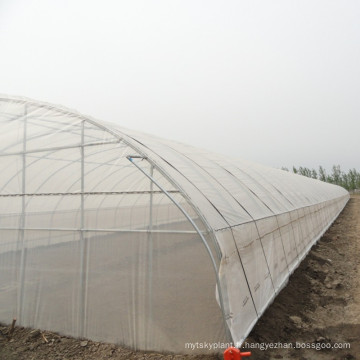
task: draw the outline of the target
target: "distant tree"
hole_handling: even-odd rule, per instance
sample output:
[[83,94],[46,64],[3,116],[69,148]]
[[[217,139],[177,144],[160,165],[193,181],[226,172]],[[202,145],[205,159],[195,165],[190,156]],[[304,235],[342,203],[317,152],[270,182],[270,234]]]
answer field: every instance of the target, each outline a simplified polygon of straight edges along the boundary
[[[350,191],[357,189],[360,189],[360,173],[355,169],[350,169],[347,174],[341,170],[340,165],[334,165],[332,168],[331,174],[327,174],[325,169],[320,165],[318,172],[314,169],[311,170],[308,168],[300,166],[298,169],[294,166],[291,168],[293,173],[330,183],[332,183],[341,186]],[[282,169],[289,172],[288,168],[283,167]]]
[[360,189],[360,174],[358,171],[357,173],[355,169],[354,169],[356,173],[355,178],[355,187],[356,189]]
[[327,176],[326,174],[326,170],[321,166],[319,166],[319,180],[324,181],[326,181]]
[[334,179],[333,179],[332,175],[327,175],[326,178],[325,182],[332,183],[334,183]]
[[360,174],[354,169],[350,169],[347,175],[348,184],[348,188],[351,190],[355,190],[355,189],[359,188],[359,180]]
[[332,169],[332,179],[334,184],[341,185],[341,172],[340,165],[334,165]]
[[289,172],[289,169],[286,167],[282,167],[281,170]]
[[300,165],[298,172],[301,175],[308,177],[312,177],[312,171],[309,169],[305,167],[301,167]]
[[351,189],[350,178],[349,174],[343,173],[341,175],[341,186],[342,186],[348,190],[352,190],[354,189]]

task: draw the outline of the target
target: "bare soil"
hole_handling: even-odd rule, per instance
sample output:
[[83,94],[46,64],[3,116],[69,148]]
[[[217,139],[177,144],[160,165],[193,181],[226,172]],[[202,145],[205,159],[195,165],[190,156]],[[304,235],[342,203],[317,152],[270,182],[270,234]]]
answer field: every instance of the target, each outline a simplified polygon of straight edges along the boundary
[[[300,360],[321,359],[360,359],[360,256],[360,196],[352,196],[344,210],[332,226],[312,249],[308,255],[291,277],[289,283],[281,292],[259,321],[244,344],[243,350],[252,351],[252,359],[296,359]],[[0,325],[0,360],[53,360],[158,359],[217,359],[213,356],[178,355],[137,352],[114,345],[72,338],[45,331],[16,327],[10,339],[8,335],[9,327]],[[263,350],[267,346],[277,347]],[[293,348],[298,344],[302,349]],[[334,348],[341,345],[342,349]]]

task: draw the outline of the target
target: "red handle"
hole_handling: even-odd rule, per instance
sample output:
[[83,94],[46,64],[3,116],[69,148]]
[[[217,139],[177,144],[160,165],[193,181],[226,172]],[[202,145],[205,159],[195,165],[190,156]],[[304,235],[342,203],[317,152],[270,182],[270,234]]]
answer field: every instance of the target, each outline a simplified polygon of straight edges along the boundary
[[251,352],[245,352],[241,353],[240,351],[240,360],[241,360],[242,357],[247,357],[251,356]]
[[230,347],[224,351],[224,360],[242,360],[242,357],[246,357],[251,356],[251,352],[245,352],[241,353],[240,350],[234,347]]

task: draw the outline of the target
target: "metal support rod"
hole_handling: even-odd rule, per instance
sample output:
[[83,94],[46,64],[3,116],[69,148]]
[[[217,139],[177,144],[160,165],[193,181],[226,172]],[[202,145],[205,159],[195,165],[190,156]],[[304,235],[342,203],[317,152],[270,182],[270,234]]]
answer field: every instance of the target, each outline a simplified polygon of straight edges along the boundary
[[[151,232],[153,225],[153,190],[153,183],[154,182],[150,181],[150,217],[149,229]],[[153,178],[153,173],[154,167],[155,166],[151,165],[150,174],[151,178]]]
[[84,194],[85,182],[84,175],[85,177],[84,144],[84,121],[82,121],[81,134],[81,189],[80,228],[80,298],[79,307],[80,305],[79,314],[79,335],[84,338],[85,332],[86,324],[85,326],[86,316],[86,309],[87,275],[87,240],[84,234]]
[[[0,194],[0,198],[5,197],[24,197],[47,196],[62,196],[66,195],[70,196],[89,195],[134,195],[138,194],[141,195],[146,194],[150,194],[150,192],[151,191],[94,191],[92,192],[72,192],[50,193],[22,193],[4,194]],[[154,194],[162,194],[162,192],[160,191],[152,191],[151,193]],[[179,193],[179,191],[177,190],[170,190],[169,193]]]
[[[72,149],[86,147],[103,145],[112,144],[116,144],[120,142],[122,140],[118,139],[120,140],[113,141],[109,141],[99,142],[89,143],[81,145],[74,145],[64,146],[52,147],[36,149],[33,149],[26,152],[28,154],[40,153],[45,152],[53,152],[66,149]],[[1,152],[0,157],[7,156],[23,155],[25,152],[24,150],[20,152],[14,152],[2,153]]]
[[98,228],[86,228],[82,229],[76,228],[58,228],[52,227],[54,228],[46,227],[48,228],[28,227],[24,228],[20,227],[0,227],[0,230],[18,230],[41,231],[51,231],[62,232],[60,231],[67,232],[96,232],[119,233],[142,233],[165,234],[197,234],[197,231],[167,230],[159,230],[139,229],[126,229],[112,228],[106,229]]
[[[25,241],[25,213],[26,205],[25,196],[22,199],[22,210],[20,222],[21,226],[21,230],[19,232],[19,236],[18,245],[20,248],[21,253],[20,260],[20,267],[19,265],[20,273],[20,286],[19,293],[18,312],[19,322],[23,322],[24,292],[25,294],[25,275],[26,257],[27,251]],[[22,192],[25,193],[26,191],[26,161],[27,139],[27,105],[25,105],[24,112],[23,137],[22,167]]]
[[219,275],[217,266],[214,258],[208,244],[201,231],[193,220],[183,207],[173,198],[171,194],[167,191],[150,175],[145,172],[141,167],[136,164],[133,160],[135,158],[147,159],[148,158],[137,155],[131,156],[130,155],[126,157],[133,165],[156,185],[174,204],[183,214],[193,227],[196,231],[200,237],[209,255],[215,274],[216,280],[221,311],[225,330],[227,338],[232,342],[232,338],[229,329],[227,325],[224,309],[223,297],[221,287]]
[[[149,314],[149,318],[147,326],[146,333],[147,343],[149,343],[149,339],[152,327],[153,320],[152,309],[152,284],[153,278],[152,280],[153,270],[153,232],[152,234],[153,226],[153,182],[150,178],[150,197],[149,201],[150,211],[149,217],[148,248],[148,269],[147,273],[148,293],[147,300],[148,298],[148,306],[147,313]],[[154,167],[151,163],[150,173],[150,177],[153,178]]]

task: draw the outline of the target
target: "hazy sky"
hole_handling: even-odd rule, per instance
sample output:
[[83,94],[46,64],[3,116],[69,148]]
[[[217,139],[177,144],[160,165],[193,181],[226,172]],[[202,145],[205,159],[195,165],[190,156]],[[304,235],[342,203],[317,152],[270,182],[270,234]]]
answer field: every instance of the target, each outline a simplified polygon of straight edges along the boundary
[[67,1],[0,0],[0,93],[24,96],[70,107],[99,119],[115,122],[125,127],[139,130],[232,156],[237,156],[275,167],[298,165],[310,167],[324,166],[329,169],[334,164],[340,164],[344,171],[354,167],[360,170],[360,2],[355,0],[211,1],[137,0]]

